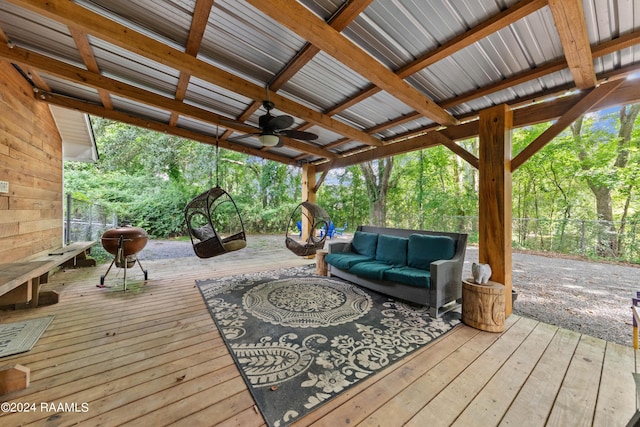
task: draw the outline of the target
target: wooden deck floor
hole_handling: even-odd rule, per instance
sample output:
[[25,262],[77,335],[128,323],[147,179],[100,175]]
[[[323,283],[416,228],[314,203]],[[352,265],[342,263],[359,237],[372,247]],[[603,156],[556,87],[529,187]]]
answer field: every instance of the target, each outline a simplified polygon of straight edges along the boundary
[[[31,352],[2,359],[3,365],[18,363],[31,368],[31,384],[26,390],[2,396],[2,401],[36,404],[35,411],[0,415],[1,426],[38,425],[127,426],[256,426],[265,425],[204,304],[193,280],[304,264],[314,261],[299,259],[284,250],[229,254],[212,260],[177,259],[144,263],[151,279],[142,287],[140,270],[129,270],[129,291],[96,288],[106,266],[55,273],[48,287],[61,292],[60,302],[55,305],[0,314],[1,323],[53,314],[55,319]],[[508,329],[500,334],[481,332],[464,325],[316,410],[295,425],[430,426],[625,426],[636,410],[636,393],[632,373],[637,371],[636,353],[632,348],[611,343],[514,315],[507,318]],[[77,410],[67,412],[44,406],[40,403],[77,404]],[[121,285],[122,277],[108,276],[107,284]]]

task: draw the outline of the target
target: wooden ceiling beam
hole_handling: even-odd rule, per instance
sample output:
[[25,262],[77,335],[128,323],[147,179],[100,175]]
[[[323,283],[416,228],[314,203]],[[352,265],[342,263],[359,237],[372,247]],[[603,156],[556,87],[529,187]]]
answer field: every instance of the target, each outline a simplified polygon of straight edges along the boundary
[[446,42],[440,46],[415,60],[396,71],[399,76],[405,78],[422,70],[487,37],[529,15],[542,8],[548,4],[548,0],[521,0],[510,7],[493,16],[476,26]]
[[[234,127],[234,121],[230,121],[225,117],[198,107],[124,83],[117,81],[90,71],[84,70],[26,49],[16,47],[10,48],[4,45],[0,45],[0,57],[12,62],[22,64],[39,69],[46,69],[48,73],[68,80],[73,82],[91,87],[97,90],[102,90],[170,112],[174,112],[216,125],[224,121],[223,128],[232,128],[239,132],[246,132],[245,125]],[[333,158],[338,156],[334,153],[328,152],[318,147],[300,142],[291,141],[290,145],[294,149],[325,158]]]
[[[147,129],[155,131],[174,135],[180,137],[212,145],[216,145],[216,140],[215,136],[197,132],[178,127],[176,127],[147,118],[142,118],[115,110],[109,110],[99,105],[50,93],[44,93],[44,99],[38,95],[35,99],[51,104],[83,112]],[[220,147],[234,151],[254,156],[262,157],[271,160],[286,164],[297,165],[296,162],[288,158],[271,153],[266,153],[256,149],[236,144],[223,140],[218,141]]]
[[[45,2],[34,0],[7,0],[14,4],[65,24],[71,27],[77,27],[94,36],[102,39],[135,53],[202,79],[218,86],[252,99],[262,99],[265,95],[263,87],[241,78],[149,37],[67,0],[49,0]],[[382,145],[381,141],[355,128],[271,91],[269,91],[269,97],[279,110],[363,143],[374,146]]]
[[[272,80],[268,86],[270,90],[276,92],[311,60],[321,49],[307,42],[301,50],[295,56]],[[328,20],[328,24],[338,31],[341,31],[359,15],[374,0],[353,0],[348,2],[340,9]],[[237,120],[243,121],[247,120],[262,104],[257,101],[253,101],[245,110]],[[309,123],[305,123],[297,128],[299,130],[305,130],[313,126]]]
[[[478,136],[478,120],[455,126],[451,126],[441,130],[427,133],[423,135],[386,145],[382,147],[371,147],[368,151],[341,158],[335,161],[334,167],[345,167],[383,157],[391,156],[430,147],[441,144],[443,140],[439,139],[435,134],[441,134],[450,140],[457,141],[472,138]],[[513,128],[555,120],[561,117],[574,107],[580,100],[592,91],[559,98],[553,101],[543,102],[513,110]],[[622,79],[620,86],[611,92],[605,97],[591,106],[585,113],[597,111],[615,106],[640,102],[640,85],[636,82]],[[328,168],[328,163],[324,163],[317,166],[318,173]]]
[[[196,0],[185,51],[189,55],[196,57],[200,48],[210,13],[214,0]],[[181,70],[176,89],[175,98],[180,101],[184,101],[187,91],[189,82],[191,75]],[[169,123],[172,126],[176,126],[180,115],[172,111]]]
[[317,172],[322,172],[329,167],[338,168],[350,166],[380,158],[392,156],[435,146],[439,145],[441,141],[433,132],[422,137],[406,140],[402,142],[381,147],[377,147],[357,152],[356,154],[350,155],[337,159],[332,162],[321,164],[317,166]]
[[[440,105],[447,109],[483,96],[487,96],[491,94],[552,73],[567,68],[566,59],[562,58],[512,76],[477,90],[472,91],[441,102]],[[640,43],[640,30],[639,30],[602,43],[592,47],[593,59],[636,45]],[[549,97],[556,96],[560,93],[576,88],[574,84],[567,84],[536,93],[529,96],[520,97],[507,103],[513,108]],[[603,73],[597,76],[599,82],[625,77],[638,70],[639,66],[628,66],[620,69]],[[429,131],[437,126],[431,125],[400,134],[388,139],[382,141],[402,139]],[[465,120],[465,116],[459,116],[459,120]],[[474,113],[466,118],[478,115]]]
[[379,87],[425,116],[443,125],[450,125],[458,123],[454,117],[359,47],[319,18],[300,3],[287,0],[272,0],[268,2],[261,0],[246,0],[253,6],[339,61],[355,71]]
[[[268,87],[272,90],[277,91],[316,55],[321,50],[316,46],[308,42],[298,53],[278,74],[271,82]],[[327,24],[339,32],[348,26],[362,11],[368,7],[373,0],[353,0],[345,3],[343,7],[327,21]]]
[[577,88],[582,89],[588,89],[596,86],[597,82],[591,51],[591,47],[589,42],[582,0],[549,0],[549,6],[552,13],[555,25],[557,29],[567,62]]
[[[93,73],[100,74],[100,70],[94,55],[93,50],[88,40],[85,32],[74,28],[70,28],[72,37],[87,69]],[[98,94],[104,107],[108,109],[113,109],[113,104],[108,92],[102,89],[98,89]]]
[[[36,87],[37,89],[42,90],[49,91],[51,90],[48,84],[42,78],[37,71],[28,67],[24,66],[23,72],[27,73],[27,76]],[[11,44],[10,40],[2,28],[0,28],[0,43],[7,45]]]
[[[400,68],[396,73],[400,78],[405,78],[443,59],[505,27],[512,24],[530,14],[547,5],[548,0],[523,0],[465,32]],[[372,85],[351,96],[343,102],[326,111],[325,114],[334,115],[347,109],[380,91],[376,85]],[[440,107],[449,108],[441,103]]]
[[613,82],[603,84],[593,89],[581,99],[540,135],[512,159],[511,164],[511,171],[514,172],[531,157],[539,151],[564,130],[579,117],[587,112],[595,105],[605,98],[625,81],[620,79]]

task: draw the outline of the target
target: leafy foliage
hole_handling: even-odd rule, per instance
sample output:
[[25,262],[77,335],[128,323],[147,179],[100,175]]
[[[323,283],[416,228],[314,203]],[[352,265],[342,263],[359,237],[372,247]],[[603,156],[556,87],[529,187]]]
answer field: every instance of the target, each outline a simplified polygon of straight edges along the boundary
[[[145,228],[154,238],[185,234],[183,209],[190,199],[218,183],[232,195],[241,213],[246,230],[250,233],[284,233],[290,214],[301,199],[301,171],[297,168],[183,139],[97,118],[92,119],[101,160],[96,164],[66,163],[65,168],[65,190],[78,199],[101,203],[116,211],[120,219]],[[583,116],[578,139],[569,128],[548,144],[513,174],[513,218],[539,218],[540,222],[523,221],[514,229],[515,245],[525,247],[535,238],[543,245],[559,248],[574,219],[586,221],[599,219],[593,188],[608,188],[611,196],[612,219],[620,221],[640,221],[640,129],[631,125],[628,137],[623,137],[621,118],[636,118],[630,108],[623,114],[618,110]],[[365,168],[354,166],[330,171],[317,195],[317,202],[325,208],[338,228],[346,224],[351,231],[359,224],[372,223],[372,210],[376,209],[388,226],[409,228],[463,230],[470,234],[470,241],[477,239],[478,189],[478,171],[442,145],[397,156],[389,163],[373,163]],[[514,157],[550,125],[543,123],[515,130],[513,134]],[[468,151],[478,157],[478,139],[458,142]],[[382,208],[374,203],[382,196],[386,198]]]

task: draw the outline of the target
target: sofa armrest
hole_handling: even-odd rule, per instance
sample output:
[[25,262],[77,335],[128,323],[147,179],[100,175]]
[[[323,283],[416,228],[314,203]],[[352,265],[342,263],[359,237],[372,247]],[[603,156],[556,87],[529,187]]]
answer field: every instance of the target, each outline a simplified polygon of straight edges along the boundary
[[430,271],[431,273],[431,281],[440,284],[445,284],[450,282],[456,278],[457,274],[461,274],[461,266],[459,260],[453,259],[448,260],[438,260],[431,263]]
[[432,307],[438,307],[435,311],[436,318],[439,308],[451,302],[460,300],[462,296],[462,272],[465,259],[456,257],[449,260],[439,260],[431,263],[430,270],[431,275],[430,300]]
[[333,241],[335,242],[329,242],[328,247],[328,253],[350,252],[351,250],[351,243],[349,242]]

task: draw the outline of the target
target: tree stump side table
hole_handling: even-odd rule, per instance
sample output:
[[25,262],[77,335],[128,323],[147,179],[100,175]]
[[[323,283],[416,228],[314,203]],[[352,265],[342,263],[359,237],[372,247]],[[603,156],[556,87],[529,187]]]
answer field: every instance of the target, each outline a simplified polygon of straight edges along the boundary
[[323,250],[320,250],[316,252],[316,274],[322,276],[327,276],[328,274],[328,268],[327,264],[325,260],[325,256],[327,255],[327,251]]
[[504,332],[505,314],[505,287],[500,283],[489,281],[485,284],[475,284],[472,279],[464,279],[462,282],[462,319],[463,323],[480,330],[492,332]]

